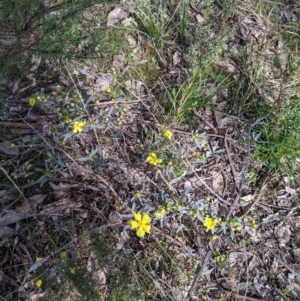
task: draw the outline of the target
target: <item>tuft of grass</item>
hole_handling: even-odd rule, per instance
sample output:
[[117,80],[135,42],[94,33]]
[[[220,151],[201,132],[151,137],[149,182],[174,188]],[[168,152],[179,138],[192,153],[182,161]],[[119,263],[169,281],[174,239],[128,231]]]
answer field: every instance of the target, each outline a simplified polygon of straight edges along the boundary
[[183,0],[178,4],[179,6],[179,20],[178,24],[176,21],[175,25],[177,29],[178,33],[179,40],[182,41],[185,39],[187,27],[189,19],[189,13],[188,9],[190,0]]
[[93,6],[102,4],[105,10],[105,5],[111,1],[94,0],[86,2],[78,1],[63,1],[54,5],[50,4],[45,4],[44,1],[38,0],[31,1],[30,4],[17,0],[1,2],[0,26],[7,29],[10,35],[0,33],[0,37],[2,41],[0,48],[0,68],[1,66],[0,78],[10,78],[30,69],[32,56],[39,56],[44,60],[48,58],[64,59],[79,58],[86,58],[98,56],[105,53],[115,53],[124,46],[123,40],[120,36],[119,32],[114,31],[114,29],[106,30],[96,25],[92,26],[93,12]]
[[254,156],[256,160],[261,161],[265,164],[268,172],[274,172],[278,173],[280,170],[284,170],[291,176],[295,170],[297,165],[296,162],[300,155],[300,102],[296,99],[289,99],[277,113],[270,116],[261,124],[254,129],[261,134],[260,138],[255,149]]
[[135,1],[135,18],[138,26],[138,30],[142,33],[147,36],[149,44],[155,48],[160,50],[164,48],[166,36],[168,35],[170,18],[164,5],[161,1],[159,5],[152,4],[150,1]]

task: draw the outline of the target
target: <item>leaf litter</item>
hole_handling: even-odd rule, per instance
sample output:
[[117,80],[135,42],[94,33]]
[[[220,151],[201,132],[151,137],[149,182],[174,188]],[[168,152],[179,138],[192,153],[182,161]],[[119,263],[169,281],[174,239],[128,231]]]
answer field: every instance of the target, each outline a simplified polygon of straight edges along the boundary
[[[33,208],[38,212],[32,213],[29,204],[2,215],[0,220],[2,235],[10,235],[14,229],[6,226],[14,224],[25,226],[24,220],[35,218],[37,223],[51,225],[50,217],[55,216],[54,226],[66,229],[59,234],[71,232],[74,237],[78,235],[76,227],[69,222],[67,227],[63,228],[62,224],[66,219],[70,221],[74,218],[78,224],[92,223],[97,216],[97,226],[119,226],[121,240],[115,246],[120,251],[127,248],[132,239],[128,230],[124,228],[126,221],[119,213],[129,214],[141,204],[150,208],[159,204],[152,194],[159,189],[165,190],[167,186],[155,183],[164,176],[158,176],[152,171],[147,170],[143,163],[138,163],[130,153],[140,142],[142,136],[153,131],[160,132],[159,122],[151,115],[151,97],[145,102],[147,85],[138,78],[129,79],[123,83],[126,89],[134,95],[134,101],[128,103],[123,117],[127,122],[119,126],[121,113],[128,95],[124,94],[115,101],[103,92],[113,84],[113,77],[109,69],[99,75],[99,69],[86,61],[84,67],[74,65],[75,80],[79,87],[84,88],[88,95],[92,95],[94,87],[102,101],[101,106],[90,106],[91,122],[100,128],[103,138],[107,132],[117,143],[111,143],[112,139],[106,140],[102,146],[86,135],[77,146],[76,153],[71,155],[83,158],[87,156],[86,151],[98,148],[102,155],[95,161],[102,167],[96,171],[110,183],[111,191],[103,181],[95,183],[93,178],[88,178],[88,185],[84,186],[60,182],[59,178],[54,181],[49,181],[48,194],[35,194],[31,199]],[[214,271],[202,278],[205,287],[209,279],[210,293],[206,296],[211,299],[215,297],[236,298],[255,298],[261,300],[285,300],[279,292],[287,288],[293,288],[292,298],[299,298],[299,286],[296,279],[300,272],[299,262],[295,259],[300,249],[299,236],[292,237],[292,233],[298,233],[300,223],[297,218],[299,196],[294,182],[295,188],[285,185],[284,192],[277,190],[275,195],[264,201],[264,207],[254,208],[244,220],[245,229],[233,239],[227,235],[218,240],[217,246],[229,255],[228,264],[221,267],[210,263],[210,268],[214,267]],[[213,197],[211,204],[213,213],[218,217],[226,208],[226,204],[221,205],[208,188],[221,197],[227,196],[226,200],[231,204],[236,194],[236,187],[228,156],[232,159],[237,169],[246,158],[245,152],[235,147],[230,149],[230,155],[224,151],[224,141],[227,130],[234,133],[229,143],[238,145],[239,139],[237,133],[241,128],[241,124],[234,119],[223,115],[222,111],[227,104],[219,99],[212,99],[210,105],[218,105],[219,111],[205,110],[199,113],[198,130],[208,133],[206,149],[201,160],[190,161],[193,168],[174,183],[177,191],[182,191],[182,187],[186,188],[192,196],[201,199],[207,196]],[[175,253],[178,258],[204,258],[206,250],[206,243],[198,243],[196,249],[185,241],[193,237],[185,237],[186,228],[173,221],[168,221],[164,229],[160,228],[157,222],[156,237],[166,236],[169,242],[167,250]],[[239,37],[246,46],[267,43],[268,23],[266,19],[238,14]],[[161,278],[166,285],[167,290],[178,300],[186,300],[193,278],[186,278],[190,268],[182,259],[178,264],[182,271],[182,282],[175,285],[167,267],[160,267]],[[107,14],[107,27],[112,27],[128,17],[128,11],[117,6]],[[87,258],[87,269],[96,268],[95,275],[102,284],[106,285],[109,274],[108,270],[98,268],[92,252]],[[73,170],[74,176],[81,183],[93,170],[89,162],[82,160],[82,164]],[[124,62],[125,54],[121,52],[112,58],[111,64],[124,74],[131,66]],[[218,58],[215,63],[238,78],[242,74],[235,64]],[[38,230],[42,243],[34,242],[31,250],[36,255],[43,250],[43,243],[47,244],[50,240],[42,238],[47,231],[42,228]],[[19,147],[13,147],[9,141],[0,144],[0,150],[7,155],[20,155]],[[242,198],[248,203],[252,203],[255,196],[255,188],[246,185]],[[176,140],[188,148],[194,142],[179,130],[176,134]],[[177,50],[167,58],[175,67],[183,62]],[[32,265],[26,273],[33,273],[51,258],[46,255],[42,260]],[[31,128],[28,124],[9,120],[3,126]],[[13,95],[17,94],[22,85],[21,78],[10,84]],[[280,59],[280,68],[286,70],[288,55],[281,54]],[[145,55],[141,47],[137,47],[133,56],[137,61]],[[270,61],[262,59],[266,72],[275,72]],[[28,121],[36,122],[39,116],[28,110],[26,114]],[[149,240],[138,243],[145,253],[152,246]],[[101,128],[104,118],[98,116],[99,112],[104,116],[111,118],[112,122]],[[34,72],[39,68],[40,62],[38,56],[30,71]],[[61,178],[70,180],[70,175],[66,171],[58,173]],[[195,19],[201,24],[209,21],[197,14]],[[278,89],[276,81],[268,79],[269,86]],[[253,224],[254,218],[260,225],[254,231]],[[202,237],[208,238],[207,233],[200,229]],[[136,198],[135,191],[141,191],[141,196]],[[243,212],[242,205],[237,210],[238,214]],[[84,210],[92,216],[79,214]],[[70,81],[59,80],[66,86]],[[260,96],[265,93],[264,89],[259,89]],[[205,294],[204,289],[199,288],[200,294]],[[292,20],[294,15],[284,14]],[[33,127],[39,131],[44,127]],[[181,75],[176,75],[179,82]],[[44,189],[37,188],[41,193]],[[112,190],[116,191],[117,199]]]

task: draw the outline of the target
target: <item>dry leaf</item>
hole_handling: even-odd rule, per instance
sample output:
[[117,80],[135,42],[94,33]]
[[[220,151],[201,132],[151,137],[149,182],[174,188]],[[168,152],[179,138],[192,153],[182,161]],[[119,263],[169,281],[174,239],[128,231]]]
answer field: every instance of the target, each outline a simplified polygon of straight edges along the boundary
[[122,219],[121,215],[117,212],[115,211],[111,211],[109,215],[108,220],[109,224],[112,225],[120,224],[122,223]]
[[61,182],[57,185],[52,182],[49,182],[50,187],[55,191],[58,190],[64,190],[68,189],[70,185],[68,184],[63,183]]
[[19,221],[33,216],[35,215],[30,212],[27,211],[23,212],[10,212],[5,215],[4,216],[0,218],[0,226],[4,226],[15,223],[19,222]]
[[285,188],[286,192],[292,195],[297,196],[297,194],[296,190],[291,188],[287,186]]
[[285,71],[287,67],[289,59],[289,54],[287,53],[282,53],[279,55],[279,59],[280,65],[282,70]]
[[224,180],[222,174],[219,172],[213,171],[212,174],[212,185],[213,189],[216,194],[222,194],[224,187]]
[[121,239],[120,240],[117,244],[116,246],[117,250],[120,250],[124,248],[124,243],[130,239],[130,237],[127,231],[126,230],[125,228],[121,233],[120,236]]
[[28,273],[33,272],[38,268],[45,262],[49,259],[50,256],[47,256],[37,261],[33,264],[31,266],[27,272]]
[[173,64],[174,66],[178,65],[181,61],[181,59],[178,51],[176,51],[173,56]]
[[189,189],[189,191],[195,191],[193,190],[198,189],[203,185],[201,181],[195,176],[194,176],[190,178],[186,181],[185,181],[184,185],[185,189]]
[[33,56],[34,62],[34,63],[30,69],[29,71],[34,71],[38,69],[41,63],[41,56]]
[[32,121],[36,121],[41,119],[41,117],[36,115],[31,111],[33,110],[29,110],[26,115],[27,120]]
[[103,74],[96,80],[95,85],[95,87],[98,92],[102,92],[112,84],[112,79],[108,76],[104,74]]
[[143,94],[144,90],[144,88],[143,83],[139,81],[128,80],[124,82],[125,87],[128,91],[132,91],[132,90],[134,91],[136,95],[140,95]]
[[218,216],[219,212],[219,203],[218,199],[213,198],[211,201],[211,207],[212,211],[214,214],[214,215]]
[[114,25],[121,21],[121,20],[126,18],[128,14],[128,12],[120,7],[116,7],[111,11],[109,13],[107,19],[107,27],[113,26]]
[[59,78],[58,76],[59,82],[60,82],[66,86],[70,86],[70,84],[69,80],[65,77],[60,75]]
[[223,112],[227,103],[226,101],[222,101],[224,102],[220,102],[217,106],[217,110],[215,112],[215,117],[217,126],[219,126],[224,115]]
[[12,143],[8,141],[0,143],[0,150],[4,152],[5,154],[10,155],[18,155],[19,153],[19,151],[18,147],[12,146]]
[[62,199],[53,203],[47,205],[43,207],[43,208],[40,212],[41,215],[51,215],[60,211],[64,211],[66,213],[70,213],[70,209],[76,208],[80,208],[82,206],[82,202],[81,201],[73,202],[69,199],[67,198],[63,198],[65,199]]
[[5,226],[1,226],[0,229],[0,238],[4,236],[8,236],[12,235],[14,231],[11,227]]
[[14,84],[12,89],[12,93],[14,94],[20,89],[21,85],[21,78],[17,80],[16,80]]
[[198,22],[198,23],[202,23],[206,20],[199,14],[198,15],[197,13],[196,18]]
[[1,190],[0,193],[0,202],[2,205],[9,201],[11,201],[14,197],[6,192],[8,191],[6,190]]

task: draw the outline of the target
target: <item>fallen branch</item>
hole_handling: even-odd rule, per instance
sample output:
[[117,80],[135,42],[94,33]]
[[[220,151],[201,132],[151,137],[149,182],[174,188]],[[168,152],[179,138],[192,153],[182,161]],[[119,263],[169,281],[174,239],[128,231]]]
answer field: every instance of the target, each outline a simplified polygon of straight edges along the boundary
[[210,241],[209,245],[209,249],[206,253],[205,257],[202,263],[203,264],[199,263],[197,269],[197,273],[190,288],[188,292],[188,296],[191,301],[193,300],[194,292],[198,285],[199,280],[205,269],[212,255],[213,250],[212,245],[212,241]]

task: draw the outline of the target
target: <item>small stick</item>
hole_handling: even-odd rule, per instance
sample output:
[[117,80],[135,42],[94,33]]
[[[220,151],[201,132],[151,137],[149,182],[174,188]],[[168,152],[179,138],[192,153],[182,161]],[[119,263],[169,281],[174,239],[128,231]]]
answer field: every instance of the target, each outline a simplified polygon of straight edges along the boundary
[[265,187],[266,183],[269,179],[268,175],[264,180],[262,185],[259,191],[259,194],[258,195],[252,203],[248,208],[239,218],[239,219],[243,219],[247,216],[254,206],[258,203],[261,198],[263,191]]
[[203,272],[206,267],[211,256],[213,251],[210,246],[210,248],[207,252],[204,259],[202,264],[199,263],[197,270],[198,268],[198,270],[196,275],[190,288],[188,292],[188,296],[190,300],[193,300],[193,297],[194,291],[197,287],[199,280]]
[[225,134],[224,141],[225,147],[227,154],[228,158],[230,166],[231,166],[232,173],[234,178],[234,181],[236,185],[236,187],[237,187],[241,186],[239,184],[238,174],[236,170],[235,171],[235,167],[231,157],[227,141],[227,134],[228,130],[227,129]]

